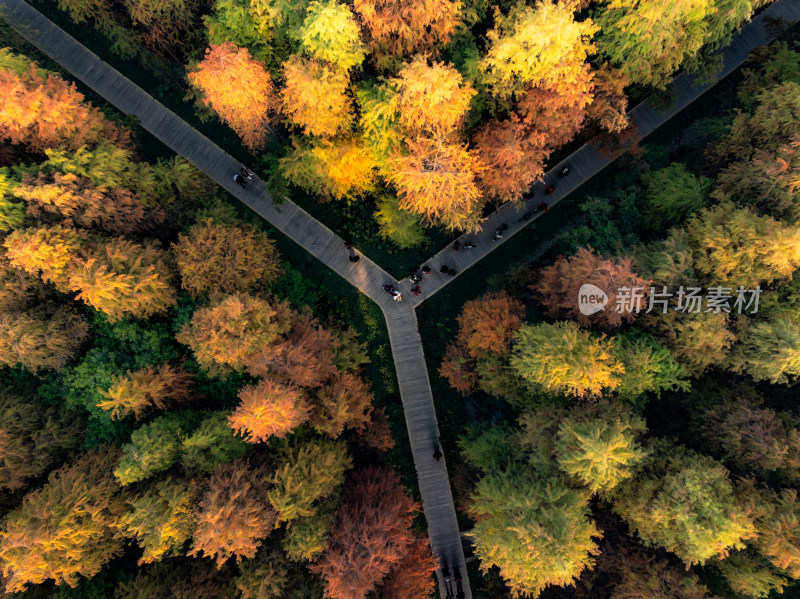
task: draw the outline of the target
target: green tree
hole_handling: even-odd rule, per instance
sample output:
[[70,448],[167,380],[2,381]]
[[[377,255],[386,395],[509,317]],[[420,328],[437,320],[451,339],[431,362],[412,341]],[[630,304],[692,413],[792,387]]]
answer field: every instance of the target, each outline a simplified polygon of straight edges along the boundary
[[477,521],[473,533],[477,550],[484,572],[497,565],[501,575],[515,596],[536,596],[548,585],[572,585],[584,570],[594,565],[593,555],[598,554],[598,548],[593,538],[602,536],[590,519],[587,493],[568,488],[559,477],[526,478],[523,474],[493,473],[478,481],[470,510]]
[[380,228],[380,235],[389,240],[401,249],[417,247],[423,244],[425,240],[425,235],[420,223],[419,216],[411,212],[399,208],[399,198],[391,195],[380,195],[374,217]]
[[689,384],[685,367],[677,361],[670,351],[650,335],[635,334],[621,334],[615,338],[614,354],[625,369],[620,383],[615,392],[619,398],[632,400],[647,392],[653,392],[658,396],[662,390],[688,390]]
[[229,412],[224,411],[210,413],[192,433],[184,437],[181,443],[181,463],[187,470],[210,474],[218,465],[229,463],[242,457],[247,453],[248,443],[235,435],[228,423]]
[[744,547],[743,541],[754,537],[756,532],[753,521],[745,508],[738,503],[728,472],[722,465],[711,458],[665,441],[654,444],[652,454],[643,460],[637,475],[618,484],[611,494],[612,507],[646,543],[664,548],[676,554],[687,565],[701,564],[731,549]]
[[625,367],[613,356],[614,342],[603,335],[593,335],[571,322],[559,322],[551,324],[524,325],[516,335],[510,363],[511,368],[526,381],[540,385],[552,393],[564,393],[577,397],[600,395],[605,391],[615,389],[621,382]]
[[131,442],[122,447],[122,456],[114,473],[117,480],[123,486],[146,479],[169,468],[180,459],[181,441],[180,437],[182,428],[186,426],[178,414],[166,414],[139,428],[131,434]]
[[784,576],[765,559],[749,550],[734,552],[718,563],[718,569],[729,588],[738,596],[755,599],[767,599],[774,592],[780,595],[789,582]]
[[299,517],[313,516],[317,510],[316,502],[335,492],[343,484],[345,472],[352,467],[352,461],[343,443],[326,440],[320,440],[293,447],[288,447],[279,462],[272,480],[274,486],[268,493],[269,502],[278,514],[278,522],[289,522]]
[[192,505],[197,495],[197,490],[194,483],[186,483],[171,479],[165,479],[148,488],[140,495],[128,500],[129,510],[120,518],[119,525],[120,531],[126,536],[135,538],[144,551],[138,565],[155,562],[172,555],[179,554],[186,541],[192,538],[195,526]]
[[789,319],[776,319],[749,324],[742,334],[741,343],[734,351],[730,358],[731,365],[734,370],[748,374],[757,381],[766,381],[773,384],[793,382],[800,373],[800,325]]
[[648,454],[640,446],[636,439],[646,431],[645,421],[627,410],[618,410],[607,407],[571,413],[559,426],[555,445],[556,459],[562,470],[585,486],[593,493],[613,489],[620,481],[631,477],[637,464]]
[[323,502],[313,515],[295,519],[288,526],[283,546],[286,556],[296,561],[315,561],[328,547],[330,530],[333,523],[335,510],[339,497],[334,495],[333,500],[329,499]]
[[674,225],[682,223],[689,215],[705,207],[708,203],[708,198],[712,184],[712,180],[703,176],[696,176],[688,170],[684,164],[678,162],[651,173],[646,173],[642,178],[646,203],[642,211],[645,221],[650,228],[656,231],[661,231]]

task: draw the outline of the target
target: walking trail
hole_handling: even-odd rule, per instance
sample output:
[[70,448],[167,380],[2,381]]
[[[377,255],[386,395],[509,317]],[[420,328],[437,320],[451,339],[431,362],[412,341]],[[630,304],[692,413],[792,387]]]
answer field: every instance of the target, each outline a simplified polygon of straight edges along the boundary
[[[413,297],[408,280],[401,284],[363,254],[357,263],[351,263],[342,239],[290,200],[276,207],[263,182],[256,178],[243,189],[232,181],[241,165],[225,152],[22,0],[0,0],[0,12],[25,38],[123,113],[136,116],[144,129],[199,168],[238,199],[377,303],[385,316],[433,554],[455,572],[461,572],[464,596],[472,599],[465,568],[464,553],[444,456],[438,461],[431,457],[440,437],[430,383],[414,308],[453,279],[438,272],[443,263],[458,270],[459,275],[529,223],[519,221],[519,216],[534,209],[543,198],[542,189],[552,183],[557,190],[546,198],[550,207],[612,162],[614,158],[599,155],[594,145],[586,144],[546,174],[543,181],[535,185],[527,202],[517,206],[505,205],[487,219],[479,233],[460,237],[462,244],[469,239],[476,244],[475,250],[454,252],[447,246],[427,262],[433,271],[422,284],[425,296]],[[790,23],[800,20],[800,1],[778,0],[735,35],[731,44],[723,52],[725,63],[722,77],[743,63],[751,49],[774,38],[766,26],[768,17]],[[644,138],[715,84],[695,85],[685,73],[672,82],[677,97],[673,106],[663,111],[646,102],[631,110],[630,118]],[[381,288],[387,281],[403,291],[405,302],[396,302]],[[501,240],[491,242],[492,234],[505,222],[508,226]],[[555,174],[565,165],[569,165],[570,176],[559,180]],[[443,599],[446,593],[444,581],[439,571],[439,586]]]

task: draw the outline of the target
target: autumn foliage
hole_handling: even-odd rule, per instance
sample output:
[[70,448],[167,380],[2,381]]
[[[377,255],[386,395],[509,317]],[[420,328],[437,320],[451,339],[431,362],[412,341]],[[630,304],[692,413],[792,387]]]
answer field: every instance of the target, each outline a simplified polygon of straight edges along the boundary
[[204,103],[218,113],[223,120],[232,127],[246,145],[252,149],[262,148],[265,143],[269,124],[279,104],[269,72],[257,61],[252,58],[247,48],[238,48],[231,41],[216,46],[212,45],[206,52],[206,56],[188,76],[190,82],[202,92]]
[[232,429],[252,443],[265,441],[272,437],[283,437],[309,418],[309,406],[301,390],[268,380],[262,380],[257,385],[246,387],[239,392],[241,403],[229,418],[229,423]]
[[140,420],[150,409],[161,410],[182,403],[191,397],[192,375],[184,370],[165,363],[158,367],[148,366],[143,369],[128,373],[124,376],[115,376],[113,386],[107,390],[99,391],[106,399],[98,404],[99,408],[110,411],[111,418],[120,419],[130,415]]
[[364,599],[396,565],[400,564],[409,551],[414,539],[410,526],[418,506],[404,492],[395,473],[374,468],[367,468],[351,475],[346,484],[342,501],[336,513],[330,536],[330,546],[317,564],[311,568],[325,579],[327,595],[334,599]]

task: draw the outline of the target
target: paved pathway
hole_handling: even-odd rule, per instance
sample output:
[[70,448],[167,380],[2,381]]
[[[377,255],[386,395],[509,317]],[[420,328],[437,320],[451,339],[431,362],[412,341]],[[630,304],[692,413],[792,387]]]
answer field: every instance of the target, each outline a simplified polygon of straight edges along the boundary
[[[364,256],[355,264],[351,263],[340,238],[291,201],[275,207],[264,184],[256,179],[244,190],[234,183],[232,177],[239,169],[239,163],[133,83],[104,62],[22,0],[0,0],[3,16],[31,42],[123,113],[137,116],[143,127],[177,153],[188,159],[251,209],[355,286],[380,306],[386,319],[433,553],[445,563],[464,571],[465,562],[445,460],[437,461],[431,457],[439,436],[438,425],[414,307],[452,280],[438,273],[440,264],[447,263],[461,273],[527,224],[518,222],[519,215],[531,209],[541,201],[543,187],[553,181],[557,191],[546,199],[551,206],[613,161],[600,156],[592,145],[585,145],[544,177],[544,181],[534,187],[535,196],[520,206],[504,205],[485,222],[481,233],[460,238],[475,240],[477,247],[469,252],[454,253],[448,246],[427,262],[435,270],[424,282],[425,295],[417,298],[407,292],[403,303],[394,302],[382,289],[383,282],[397,283],[381,268]],[[796,0],[779,0],[735,36],[725,53],[725,75],[742,63],[751,49],[769,40],[764,24],[765,15],[783,17],[788,23],[800,19],[800,3]],[[646,103],[632,110],[630,116],[644,137],[676,114],[713,85],[693,86],[687,75],[681,75],[674,82],[678,100],[668,111],[659,111]],[[489,239],[502,222],[510,226],[501,241],[492,243]],[[563,164],[569,164],[571,172],[568,178],[558,181],[553,177]],[[471,599],[469,583],[465,575],[463,592]],[[440,588],[444,597],[444,585],[440,575]]]

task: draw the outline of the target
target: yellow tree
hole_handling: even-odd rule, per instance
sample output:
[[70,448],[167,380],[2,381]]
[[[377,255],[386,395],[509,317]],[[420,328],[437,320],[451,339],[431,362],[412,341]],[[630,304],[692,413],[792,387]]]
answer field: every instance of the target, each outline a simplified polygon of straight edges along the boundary
[[107,314],[111,322],[129,316],[144,318],[165,313],[177,300],[177,291],[175,287],[173,274],[168,261],[168,255],[153,242],[148,242],[143,245],[137,244],[120,237],[102,245],[85,259],[77,260],[70,273],[69,280],[70,289],[78,292],[76,298]]
[[282,107],[290,122],[301,127],[306,135],[311,135],[331,137],[348,127],[353,119],[352,102],[347,92],[349,80],[345,71],[315,60],[309,60],[293,55],[283,65],[285,86],[281,92]]
[[6,249],[6,257],[12,266],[52,284],[60,291],[65,292],[69,291],[69,276],[74,262],[84,250],[85,242],[80,233],[76,230],[60,226],[53,226],[39,229],[33,228],[14,230],[3,242]]
[[97,404],[99,408],[109,411],[112,419],[122,419],[132,414],[137,420],[142,418],[150,408],[162,410],[173,404],[185,401],[191,396],[192,375],[181,368],[176,368],[165,362],[157,368],[149,366],[134,372],[128,371],[126,376],[113,375],[112,379],[113,383],[109,389],[98,391],[106,399]]
[[460,145],[448,143],[444,140],[423,139],[408,142],[408,155],[392,158],[389,168],[389,180],[397,189],[400,195],[400,207],[420,215],[429,223],[438,223],[450,230],[473,230],[477,228],[483,203],[476,179],[483,169],[476,155]]
[[257,384],[243,388],[239,393],[240,405],[228,418],[229,425],[236,433],[241,435],[249,442],[256,443],[265,441],[272,437],[282,438],[310,418],[310,408],[303,392],[299,389],[268,380],[262,380]]
[[415,136],[435,137],[448,134],[458,129],[469,109],[470,100],[477,93],[469,84],[465,84],[460,73],[454,68],[441,63],[428,64],[427,59],[418,55],[400,71],[398,77],[392,80],[398,90],[394,99],[398,107],[400,124]]
[[0,363],[13,367],[20,365],[33,372],[45,369],[60,369],[72,358],[88,336],[90,328],[84,318],[67,306],[61,306],[51,313],[41,308],[25,312],[0,313]]
[[587,56],[595,51],[590,39],[598,29],[590,19],[580,22],[575,21],[573,12],[569,3],[541,0],[533,7],[520,4],[510,10],[508,16],[497,15],[495,29],[488,31],[489,49],[479,66],[484,80],[495,96],[505,99],[518,96],[529,86],[545,86],[557,91],[560,84],[570,82],[580,78]]
[[202,92],[204,103],[218,113],[220,118],[235,131],[249,148],[258,149],[264,146],[270,121],[277,108],[277,100],[272,80],[269,73],[260,62],[252,58],[246,48],[238,48],[230,41],[217,46],[213,45],[206,51],[206,56],[188,76],[190,82]]
[[360,38],[360,27],[353,14],[348,6],[339,4],[336,0],[328,0],[323,2],[313,1],[308,9],[308,13],[302,27],[299,32],[302,48],[314,58],[328,62],[344,70],[360,65],[366,54],[364,46]]
[[293,137],[293,150],[286,156],[280,159],[280,169],[284,176],[294,184],[318,196],[323,200],[330,198],[341,199],[354,199],[375,189],[375,170],[378,165],[371,150],[356,137],[342,137],[331,140],[322,140],[314,144],[308,144]]

